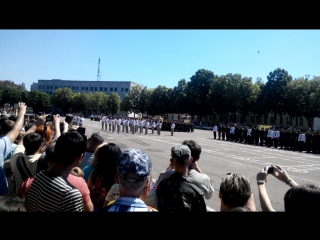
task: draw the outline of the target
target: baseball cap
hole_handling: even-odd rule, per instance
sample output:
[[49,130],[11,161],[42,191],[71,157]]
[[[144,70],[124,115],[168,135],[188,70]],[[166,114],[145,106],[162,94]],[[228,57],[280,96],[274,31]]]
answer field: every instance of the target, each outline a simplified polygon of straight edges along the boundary
[[[130,182],[138,182],[146,180],[149,175],[150,175],[151,167],[151,162],[149,156],[141,150],[130,148],[122,152],[117,162],[117,171],[119,175],[121,178]],[[137,177],[135,178],[131,178],[127,175],[131,173],[136,175]]]
[[179,164],[183,164],[188,162],[191,156],[191,152],[190,148],[186,145],[178,145],[180,146],[173,147],[171,150],[171,156],[175,161],[175,162]]

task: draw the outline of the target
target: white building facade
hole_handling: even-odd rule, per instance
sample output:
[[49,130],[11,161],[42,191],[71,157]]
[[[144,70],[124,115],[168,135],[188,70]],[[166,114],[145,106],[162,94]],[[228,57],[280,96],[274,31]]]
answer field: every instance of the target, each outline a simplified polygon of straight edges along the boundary
[[133,86],[139,86],[143,88],[145,86],[129,81],[97,81],[75,80],[67,80],[55,79],[49,80],[39,79],[37,83],[33,83],[30,90],[38,90],[41,92],[46,92],[49,96],[51,98],[55,90],[59,88],[63,88],[68,87],[74,92],[86,92],[86,93],[90,92],[94,93],[95,92],[101,92],[105,93],[109,95],[114,92],[117,92],[122,101],[126,93],[128,93]]

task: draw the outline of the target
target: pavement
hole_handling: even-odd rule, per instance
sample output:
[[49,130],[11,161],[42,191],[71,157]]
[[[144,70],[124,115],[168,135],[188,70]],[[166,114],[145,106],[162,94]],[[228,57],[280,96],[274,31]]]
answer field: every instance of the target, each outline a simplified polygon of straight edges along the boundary
[[[196,129],[192,133],[182,132],[175,132],[172,137],[170,131],[162,131],[160,135],[152,134],[150,129],[147,135],[143,133],[127,133],[120,131],[120,133],[105,130],[101,130],[101,122],[93,121],[89,119],[85,119],[83,127],[86,128],[86,136],[90,137],[93,132],[101,131],[107,142],[111,142],[115,143],[123,150],[130,147],[140,149],[149,155],[153,164],[152,173],[153,179],[157,179],[160,173],[166,169],[170,162],[170,151],[173,146],[180,145],[184,140],[191,139],[199,143],[202,148],[199,164],[201,170],[211,178],[215,191],[211,199],[205,200],[209,211],[219,211],[220,207],[220,200],[218,196],[221,179],[228,173],[237,173],[245,176],[251,183],[257,210],[261,211],[258,192],[258,188],[256,184],[256,175],[263,167],[273,164],[279,165],[299,184],[304,184],[308,183],[320,185],[320,156],[311,153],[283,150],[277,149],[231,142],[213,139],[213,135],[212,131]],[[267,184],[267,191],[273,207],[276,211],[284,211],[283,197],[289,187],[272,176],[269,176]]]

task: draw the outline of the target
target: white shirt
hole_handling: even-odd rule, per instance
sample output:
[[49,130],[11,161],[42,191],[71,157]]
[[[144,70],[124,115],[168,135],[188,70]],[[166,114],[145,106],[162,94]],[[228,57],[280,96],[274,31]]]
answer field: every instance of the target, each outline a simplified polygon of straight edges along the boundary
[[273,139],[274,138],[279,138],[280,136],[280,132],[278,131],[274,131]]
[[175,124],[173,122],[171,125],[171,129],[174,129],[175,128]]
[[214,125],[213,130],[213,132],[216,132],[217,131],[217,127],[218,126]]
[[302,133],[300,134],[299,135],[298,141],[301,141],[305,142],[306,140],[305,134]]
[[273,131],[272,130],[268,130],[267,138],[268,137],[273,138]]

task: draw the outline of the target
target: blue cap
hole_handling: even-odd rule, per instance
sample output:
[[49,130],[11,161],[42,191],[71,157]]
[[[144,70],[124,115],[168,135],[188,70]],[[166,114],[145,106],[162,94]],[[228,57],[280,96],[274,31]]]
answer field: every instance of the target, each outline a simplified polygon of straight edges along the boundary
[[[121,178],[130,182],[138,182],[146,180],[149,175],[150,175],[151,167],[151,162],[149,156],[145,153],[140,150],[136,149],[131,149],[131,148],[122,152],[117,162],[117,171],[119,175]],[[138,177],[135,178],[130,178],[126,176],[130,173],[134,174]]]

